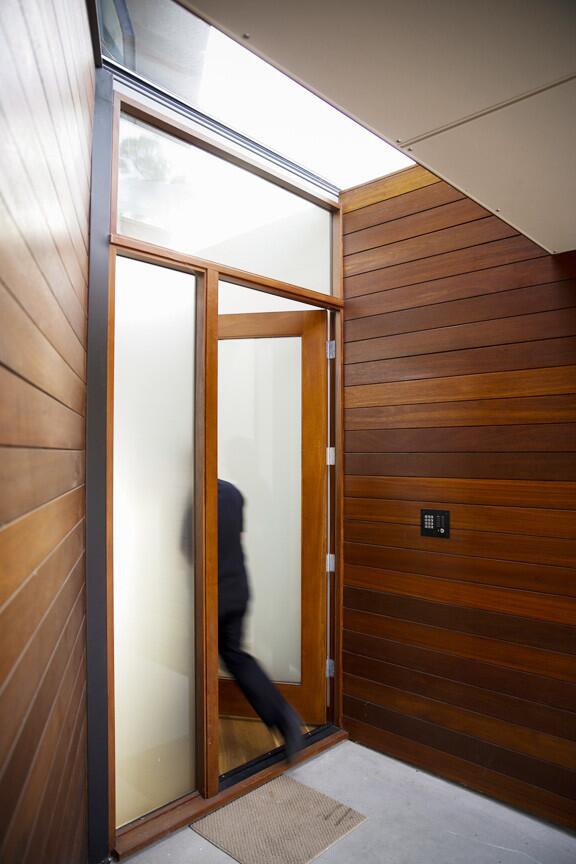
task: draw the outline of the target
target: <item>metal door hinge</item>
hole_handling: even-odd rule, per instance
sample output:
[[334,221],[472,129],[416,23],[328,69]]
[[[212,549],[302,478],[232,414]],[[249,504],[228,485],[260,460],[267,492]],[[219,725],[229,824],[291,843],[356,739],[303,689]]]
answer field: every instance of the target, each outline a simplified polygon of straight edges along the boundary
[[334,678],[335,672],[335,664],[333,659],[327,657],[326,662],[326,678]]
[[334,466],[336,463],[336,447],[326,447],[326,464],[329,466]]
[[329,573],[335,572],[336,566],[336,558],[335,554],[330,553],[326,555],[326,572]]
[[336,355],[336,344],[335,340],[328,340],[326,343],[326,355],[328,359],[335,359]]

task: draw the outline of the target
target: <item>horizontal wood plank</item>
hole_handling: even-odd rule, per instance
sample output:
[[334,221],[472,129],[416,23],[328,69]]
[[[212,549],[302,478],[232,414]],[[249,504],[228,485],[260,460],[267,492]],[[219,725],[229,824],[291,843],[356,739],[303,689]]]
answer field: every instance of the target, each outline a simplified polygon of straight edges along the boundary
[[357,655],[359,664],[368,660],[365,668],[369,677],[373,670],[369,660],[384,661],[383,665],[391,665],[410,678],[417,687],[418,672],[425,673],[434,679],[434,687],[450,686],[450,682],[467,685],[467,689],[472,688],[480,694],[479,698],[509,696],[523,704],[528,699],[532,710],[546,712],[551,708],[560,712],[568,727],[573,731],[576,715],[573,711],[576,700],[576,686],[559,680],[513,669],[509,669],[487,662],[480,656],[470,658],[458,656],[452,653],[434,650],[361,633],[345,630],[343,636],[344,650]]
[[344,280],[344,290],[346,299],[377,292],[382,292],[401,287],[495,267],[505,264],[541,257],[546,254],[539,246],[519,235],[448,252],[385,267],[356,275],[348,275]]
[[4,394],[0,406],[0,446],[5,445],[32,448],[46,448],[83,450],[85,441],[85,422],[83,416],[62,404],[0,365],[0,388]]
[[84,480],[84,451],[32,449],[11,447],[0,447],[0,488],[10,489],[10,495],[3,495],[0,499],[0,526],[83,484]]
[[85,390],[85,383],[73,370],[53,347],[33,322],[0,282],[0,318],[3,323],[3,337],[0,343],[0,362],[39,388],[78,413],[84,414]]
[[570,597],[576,597],[575,566],[562,567],[529,562],[516,562],[492,558],[463,556],[441,551],[434,552],[399,546],[384,546],[354,542],[348,540],[344,545],[345,562],[349,564],[386,569],[408,573],[417,573],[447,579],[533,591]]
[[453,300],[365,317],[346,320],[345,336],[347,359],[351,359],[349,342],[415,332],[482,321],[490,321],[558,309],[573,308],[576,304],[576,280],[568,279],[563,281],[503,291],[497,294],[487,294],[459,300]]
[[423,233],[418,236],[382,245],[349,255],[344,258],[344,275],[346,279],[362,274],[407,263],[458,250],[466,249],[517,235],[517,231],[494,216],[484,216],[473,221],[429,233]]
[[526,369],[542,369],[563,365],[572,366],[576,358],[576,335],[563,338],[500,345],[459,350],[450,350],[439,353],[400,357],[363,363],[354,363],[345,367],[345,383],[347,387],[397,381],[432,379]]
[[80,522],[60,543],[43,563],[30,577],[21,588],[0,610],[0,625],[4,631],[3,651],[0,657],[0,687],[3,685],[10,671],[26,647],[53,601],[70,575],[73,567],[77,566],[83,554],[84,546],[84,523]]
[[345,356],[347,365],[382,359],[410,356],[465,349],[568,337],[576,334],[576,305],[570,308],[501,318],[494,321],[476,322],[455,327],[449,326],[411,333],[385,336],[346,343]]
[[[474,608],[413,598],[407,594],[403,597],[369,589],[345,586],[344,601],[346,608],[403,620],[445,629],[450,632],[470,634],[516,645],[531,647],[569,655],[576,655],[576,627],[533,620],[527,621],[523,617],[486,611],[478,607]],[[574,656],[567,664],[572,669],[572,674],[576,674],[576,660]]]
[[445,728],[539,759],[544,748],[548,757],[547,761],[570,771],[576,771],[576,743],[539,731],[531,730],[517,723],[480,715],[475,712],[447,704],[440,700],[423,696],[347,674],[344,680],[345,692],[352,697],[405,715],[437,724]]
[[54,548],[78,523],[83,518],[84,508],[84,487],[79,487],[0,529],[0,605],[6,602],[32,572],[38,567]]
[[458,402],[436,403],[350,409],[345,412],[345,430],[350,431],[361,430],[406,429],[444,427],[466,427],[491,426],[500,428],[504,425],[574,423],[576,419],[576,399],[576,395],[541,396],[532,398],[486,399]]
[[467,530],[456,527],[451,529],[450,537],[445,540],[434,537],[420,536],[420,526],[371,522],[362,522],[346,520],[346,535],[348,542],[356,542],[387,546],[395,546],[444,554],[463,555],[533,563],[540,563],[563,567],[574,567],[576,560],[576,541],[562,538]]
[[347,190],[341,194],[341,201],[343,212],[347,213],[403,194],[439,182],[439,178],[420,166],[414,166],[387,176],[364,185]]
[[[573,712],[561,710],[529,701],[529,691],[521,698],[463,683],[380,660],[345,651],[343,657],[344,673],[421,695],[492,717],[572,741],[576,741],[576,717]],[[356,639],[368,638],[349,634],[352,639],[347,639],[347,648],[356,644],[363,650],[362,642],[356,643]]]
[[481,399],[571,394],[576,393],[576,365],[475,374],[437,378],[432,385],[429,380],[414,380],[367,385],[350,386],[345,388],[345,404],[346,408],[474,400]]
[[352,520],[408,524],[420,526],[420,509],[437,509],[450,511],[452,529],[457,530],[483,531],[553,537],[576,538],[576,515],[573,510],[565,510],[459,504],[454,504],[444,501],[412,501],[389,499],[351,497],[345,498],[344,507],[345,519]]
[[343,221],[343,232],[345,237],[351,233],[375,226],[438,207],[461,199],[465,197],[463,193],[443,181],[438,182],[391,198],[382,200],[354,211],[349,211]]
[[370,249],[412,238],[425,234],[488,217],[489,212],[469,199],[462,198],[454,202],[436,207],[432,213],[426,212],[410,215],[397,219],[392,222],[387,222],[344,235],[343,246],[344,255],[350,255]]
[[448,427],[438,429],[416,429],[349,431],[345,437],[347,453],[431,452],[483,452],[576,451],[576,426],[572,423],[551,424]]
[[572,685],[576,684],[576,672],[574,656],[535,647],[515,644],[486,637],[453,631],[431,625],[398,619],[362,611],[345,608],[344,615],[344,625],[346,629],[369,636],[375,636],[410,645],[449,653],[471,660],[481,659],[486,662],[527,673],[554,678]]
[[561,595],[543,594],[530,591],[509,590],[502,588],[419,575],[355,565],[347,565],[344,576],[345,586],[382,592],[489,611],[536,619],[576,627],[576,599]]

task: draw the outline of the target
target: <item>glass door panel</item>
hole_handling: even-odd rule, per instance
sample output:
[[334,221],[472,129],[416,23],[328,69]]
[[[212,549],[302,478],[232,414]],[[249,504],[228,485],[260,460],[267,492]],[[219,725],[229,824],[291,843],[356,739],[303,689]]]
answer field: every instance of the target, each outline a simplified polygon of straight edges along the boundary
[[119,827],[195,789],[194,571],[192,552],[194,453],[195,309],[195,276],[118,256],[116,264],[114,347],[113,521],[114,656],[115,676],[116,822]]
[[245,621],[245,649],[257,657],[272,678],[282,682],[300,683],[301,677],[301,413],[301,337],[242,339],[221,341],[219,347],[219,410],[218,467],[220,479],[232,482],[244,496],[244,550],[251,586],[251,606]]

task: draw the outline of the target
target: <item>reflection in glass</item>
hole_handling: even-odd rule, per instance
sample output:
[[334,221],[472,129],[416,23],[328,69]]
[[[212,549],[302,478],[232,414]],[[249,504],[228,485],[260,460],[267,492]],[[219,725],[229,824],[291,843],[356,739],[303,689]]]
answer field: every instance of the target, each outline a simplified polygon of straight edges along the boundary
[[331,216],[330,212],[242,168],[134,120],[123,117],[120,124],[118,205],[119,232],[216,262],[325,293],[331,292]]
[[190,275],[120,257],[116,265],[113,472],[113,544],[116,773],[117,826],[122,825],[195,789],[194,676],[194,575],[191,551],[194,459],[195,279]]

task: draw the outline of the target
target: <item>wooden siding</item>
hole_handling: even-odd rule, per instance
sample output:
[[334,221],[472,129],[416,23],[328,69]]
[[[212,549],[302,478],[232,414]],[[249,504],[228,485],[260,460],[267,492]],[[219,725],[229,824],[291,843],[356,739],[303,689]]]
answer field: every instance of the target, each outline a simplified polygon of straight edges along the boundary
[[[418,166],[342,195],[345,290],[345,458],[344,726],[355,740],[552,821],[576,828],[576,253],[553,257],[458,191]],[[421,508],[451,510],[451,538],[444,540],[419,536]]]
[[93,57],[85,4],[76,0],[6,0],[0,6],[0,42],[3,58],[3,85],[0,91],[0,310],[2,337],[0,341],[0,723],[0,859],[7,862],[86,862],[86,766],[84,542],[84,425],[89,193],[94,79]]

